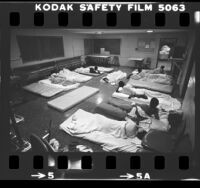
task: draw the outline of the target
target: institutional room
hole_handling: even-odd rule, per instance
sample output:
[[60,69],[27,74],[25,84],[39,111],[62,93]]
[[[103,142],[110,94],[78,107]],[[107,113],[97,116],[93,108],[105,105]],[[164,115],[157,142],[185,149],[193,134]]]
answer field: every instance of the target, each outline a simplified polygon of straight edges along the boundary
[[34,151],[43,152],[47,151],[60,152],[159,152],[163,153],[176,152],[192,152],[195,146],[195,61],[193,57],[195,38],[195,32],[186,30],[148,29],[133,30],[119,29],[11,29],[10,72],[10,129],[11,151],[29,152]]

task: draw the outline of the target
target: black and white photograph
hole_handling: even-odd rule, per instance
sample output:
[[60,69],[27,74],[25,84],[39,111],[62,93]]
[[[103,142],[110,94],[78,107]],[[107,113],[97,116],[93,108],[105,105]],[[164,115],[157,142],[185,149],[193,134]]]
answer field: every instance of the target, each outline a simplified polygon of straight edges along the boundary
[[0,74],[1,124],[0,129],[1,161],[0,179],[59,180],[199,180],[199,130],[197,118],[195,111],[199,111],[195,96],[197,83],[199,54],[199,44],[200,4],[179,2],[174,3],[162,2],[64,2],[46,2],[16,3],[0,3]]
[[10,100],[12,128],[10,134],[12,142],[12,151],[28,152],[32,150],[38,151],[89,152],[159,152],[163,153],[176,152],[190,152],[194,149],[195,129],[195,107],[194,103],[195,91],[195,64],[191,58],[195,39],[194,31],[169,29],[141,29],[135,30],[113,29],[14,29],[11,32],[11,96]]

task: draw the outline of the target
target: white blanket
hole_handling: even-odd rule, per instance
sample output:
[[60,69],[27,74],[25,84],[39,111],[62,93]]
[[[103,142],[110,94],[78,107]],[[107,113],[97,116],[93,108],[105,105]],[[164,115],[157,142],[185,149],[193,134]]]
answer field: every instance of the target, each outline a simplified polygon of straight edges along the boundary
[[57,74],[58,76],[66,78],[67,81],[76,82],[85,82],[91,79],[93,77],[89,76],[83,75],[69,70],[64,68],[63,70],[62,70],[58,73]]
[[[107,73],[112,71],[114,68],[110,67],[99,67],[98,65],[98,70],[101,72],[107,72]],[[91,65],[91,67],[92,67],[92,66]]]
[[[159,102],[159,104],[158,108],[163,109],[167,111],[174,110],[179,110],[181,107],[181,102],[167,94],[165,94],[158,92],[145,89],[138,89],[131,87],[127,86],[129,87],[125,87],[124,92],[122,89],[121,93],[115,92],[112,94],[112,98],[113,97],[121,99],[128,101],[130,101],[130,100],[137,103],[145,104],[149,104],[151,99],[154,97],[158,98]],[[149,99],[138,98],[136,97],[129,99],[128,98],[130,94],[145,94],[148,98]],[[128,89],[130,93],[127,92]]]
[[45,80],[40,80],[39,83],[45,84],[56,88],[60,88],[66,91],[77,88],[78,86],[79,88],[80,83],[76,83],[65,86],[61,85],[62,84],[58,84],[50,83],[52,82],[48,79],[43,79]]
[[132,74],[131,79],[143,81],[153,82],[162,84],[171,85],[172,83],[172,77],[166,74],[155,74],[151,73],[146,70],[145,70],[140,73],[135,72],[137,71],[133,72],[135,71],[132,72],[133,76]]
[[118,121],[110,119],[98,114],[93,114],[85,111],[81,109],[79,109],[71,116],[60,125],[60,128],[69,134],[73,136],[75,136],[92,141],[101,145],[105,151],[114,151],[135,152],[140,146],[141,148],[141,142],[137,137],[133,138],[121,138],[122,130],[121,130],[124,126],[126,122],[127,121]]
[[109,80],[107,81],[113,85],[118,84],[118,81],[126,77],[127,75],[128,74],[123,72],[119,70],[114,72],[113,72],[109,74],[105,77],[104,76],[101,80],[101,82],[104,82],[104,80],[102,79],[106,78]]
[[[152,129],[162,131],[166,131],[166,132],[172,127],[169,124],[168,120],[168,116],[169,114],[170,113],[166,112],[159,111],[159,116],[160,120],[154,119],[156,118],[151,118],[147,115],[146,114],[142,109],[140,106],[137,106],[138,113],[143,117],[144,117],[148,118],[139,122],[139,127],[143,128],[146,132],[147,132]],[[129,116],[134,117],[136,117],[136,107],[133,107],[131,111],[129,112]]]

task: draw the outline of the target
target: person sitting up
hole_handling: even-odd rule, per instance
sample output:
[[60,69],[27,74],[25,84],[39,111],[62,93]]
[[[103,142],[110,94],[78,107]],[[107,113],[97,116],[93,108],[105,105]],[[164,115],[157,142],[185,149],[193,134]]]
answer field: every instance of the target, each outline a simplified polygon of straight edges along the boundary
[[[142,72],[142,68],[140,66],[137,70],[137,74],[140,74]],[[127,78],[127,79],[131,79],[129,78],[134,74],[132,73],[128,75]]]
[[90,73],[100,74],[100,71],[99,71],[97,66],[93,67],[95,68],[91,67],[90,69]]
[[100,74],[100,71],[99,71],[97,66],[95,66],[94,69],[96,72],[96,73]]
[[138,74],[142,72],[142,68],[140,66],[138,69]]
[[140,106],[145,113],[150,117],[154,116],[155,119],[159,120],[159,109],[157,107],[159,104],[159,100],[157,98],[153,97],[151,100],[149,105],[145,104],[137,104],[137,103],[133,106]]
[[165,69],[164,71],[165,66],[163,64],[160,68],[160,72],[161,74],[165,74]]
[[125,83],[123,81],[119,81],[118,86],[116,90],[116,92],[120,92],[123,88],[125,85]]

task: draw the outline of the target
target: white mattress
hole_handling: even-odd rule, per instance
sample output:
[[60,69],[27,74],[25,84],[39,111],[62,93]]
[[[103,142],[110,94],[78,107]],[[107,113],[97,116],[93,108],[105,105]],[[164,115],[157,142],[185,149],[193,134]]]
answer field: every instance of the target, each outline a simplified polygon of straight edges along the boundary
[[53,87],[62,89],[66,91],[77,88],[80,84],[81,83],[76,83],[65,86],[64,86],[60,84],[56,84],[50,83],[52,82],[48,79],[42,79],[44,80],[40,80],[39,83],[45,84]]
[[[95,131],[95,124],[93,120],[91,119],[94,114],[85,111],[81,109],[79,109],[72,115],[60,125],[60,128],[72,136],[74,136],[88,140],[96,143],[102,146],[105,151],[111,151],[132,152],[136,152],[139,146],[140,148],[141,146],[141,141],[137,137],[133,138],[126,138],[126,139],[114,137],[113,135],[104,133],[104,132],[99,131]],[[71,124],[73,116],[74,117],[76,117],[77,122],[75,127]]]
[[40,83],[36,82],[37,83],[34,83],[27,85],[23,87],[24,89],[33,93],[39,94],[40,95],[44,97],[51,97],[65,90],[62,88],[55,87]]
[[71,108],[77,104],[88,98],[98,92],[100,91],[98,90],[100,89],[87,86],[83,86],[79,88],[59,97],[48,102],[47,104],[52,107],[60,111],[65,111]]
[[162,84],[157,83],[148,81],[135,80],[130,78],[130,81],[129,79],[128,84],[132,85],[133,87],[140,88],[151,89],[149,90],[157,91],[170,94],[172,93],[173,87],[172,85],[168,85]]

